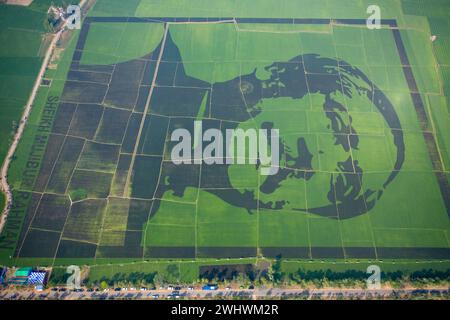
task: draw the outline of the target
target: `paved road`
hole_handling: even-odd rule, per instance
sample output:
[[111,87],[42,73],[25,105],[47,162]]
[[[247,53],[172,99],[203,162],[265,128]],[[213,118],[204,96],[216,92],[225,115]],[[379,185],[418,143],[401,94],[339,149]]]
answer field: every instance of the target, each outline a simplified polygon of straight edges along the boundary
[[63,292],[58,292],[47,290],[43,292],[21,291],[8,289],[0,292],[0,300],[17,300],[24,299],[28,300],[43,299],[65,299],[72,300],[87,299],[102,300],[125,299],[155,299],[154,295],[158,295],[157,299],[218,299],[222,298],[229,299],[239,297],[247,299],[258,299],[266,297],[270,297],[278,299],[283,298],[296,297],[306,299],[325,298],[330,299],[343,298],[347,299],[354,298],[362,299],[377,298],[387,298],[392,297],[394,293],[400,295],[407,295],[427,294],[431,297],[437,298],[445,294],[450,294],[450,288],[423,289],[403,289],[399,290],[387,289],[374,290],[354,289],[316,289],[312,290],[296,289],[266,289],[244,290],[221,290],[211,291],[195,290],[191,291],[187,290],[180,290],[178,294],[174,295],[174,291],[168,290],[132,291],[122,291],[118,292],[111,290],[104,292],[73,292],[69,291]]

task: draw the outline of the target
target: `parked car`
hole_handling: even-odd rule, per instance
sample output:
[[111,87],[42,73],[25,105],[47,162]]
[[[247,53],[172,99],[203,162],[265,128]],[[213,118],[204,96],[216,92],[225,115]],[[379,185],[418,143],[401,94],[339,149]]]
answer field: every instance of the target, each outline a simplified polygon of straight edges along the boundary
[[204,286],[203,285],[202,290],[208,291],[217,290],[218,290],[218,285],[212,284],[208,284]]

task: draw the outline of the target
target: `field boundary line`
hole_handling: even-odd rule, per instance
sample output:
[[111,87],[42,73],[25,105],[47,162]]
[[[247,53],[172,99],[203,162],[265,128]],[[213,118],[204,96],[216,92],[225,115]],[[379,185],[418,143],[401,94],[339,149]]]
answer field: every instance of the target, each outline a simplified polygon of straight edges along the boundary
[[[148,264],[170,264],[170,262],[184,264],[194,263],[201,264],[207,264],[218,260],[215,258],[204,258],[196,259],[195,262],[191,260],[173,259],[175,260],[152,260],[149,257],[149,260],[139,260],[123,262],[119,262],[115,264],[109,265],[105,263],[99,264],[92,264],[88,266],[91,268],[114,267],[121,267],[129,265]],[[372,263],[375,259],[353,259],[354,258],[346,260],[321,260],[310,262],[310,259],[284,259],[282,263],[295,263],[314,264],[321,264],[326,265],[332,262],[336,265],[343,264],[367,264]],[[377,261],[383,264],[393,264],[397,265],[404,264],[411,264],[413,260],[415,264],[442,264],[450,262],[450,259],[428,260],[423,260],[416,261],[416,259],[409,259],[409,261]],[[243,262],[254,260],[259,260],[270,259],[268,258],[259,259],[256,257],[245,257],[247,258],[242,258]],[[231,261],[235,262],[237,261],[241,262],[241,258],[224,258],[223,261]],[[52,267],[66,267],[67,265],[56,265]],[[120,261],[120,257],[116,259]]]
[[60,231],[47,229],[43,228],[35,227],[31,227],[30,230],[34,230],[46,232],[56,233],[60,233]]
[[[77,160],[74,167],[72,171],[64,192],[64,194],[68,194],[71,201],[73,201],[72,200],[69,193],[67,192],[69,192],[73,176],[78,169],[78,164],[81,158],[83,153],[86,146],[86,140],[84,140],[83,143],[80,153],[77,158]],[[52,169],[52,173],[53,175],[53,171]],[[56,166],[56,161],[55,164]],[[49,180],[50,182],[50,179]]]
[[[345,248],[345,245],[343,237],[342,226],[342,222],[340,217],[339,206],[337,205],[337,201],[336,188],[333,188],[333,192],[335,201],[335,206],[337,217],[339,234],[342,251],[343,259],[346,260],[347,256]],[[357,175],[355,167],[355,162],[352,151],[353,150],[352,146],[350,142],[350,135],[346,135],[347,140],[349,145],[349,150],[350,158],[352,163],[353,173]],[[338,69],[337,71],[342,92],[344,92],[343,83],[340,68],[341,66],[338,60]],[[347,101],[344,97],[344,101],[342,105],[345,110],[345,113],[349,122],[351,118],[349,113],[347,103]],[[336,42],[334,36],[332,38],[333,47],[336,57],[338,57],[338,54]],[[331,27],[332,35],[334,35],[334,25],[335,24],[331,23]],[[331,178],[332,182],[335,178],[335,173],[331,173]],[[336,103],[341,104],[337,100]],[[342,174],[338,173],[337,175]],[[325,107],[326,101],[324,105]]]
[[438,137],[436,128],[433,117],[433,114],[430,107],[430,101],[428,97],[428,95],[426,95],[426,102],[425,104],[428,111],[430,120],[431,128],[432,128],[431,133],[435,136],[436,146],[436,150],[439,156],[443,172],[447,172],[447,168],[445,166],[445,161],[444,161],[442,156],[441,149]]
[[[106,203],[104,211],[104,215],[102,219],[101,226],[99,233],[98,241],[96,244],[96,249],[94,259],[94,263],[96,260],[100,245],[102,242],[104,230],[105,221],[106,221],[108,215],[108,211],[110,204],[110,199],[108,196],[106,199]],[[124,240],[125,242],[125,237]]]

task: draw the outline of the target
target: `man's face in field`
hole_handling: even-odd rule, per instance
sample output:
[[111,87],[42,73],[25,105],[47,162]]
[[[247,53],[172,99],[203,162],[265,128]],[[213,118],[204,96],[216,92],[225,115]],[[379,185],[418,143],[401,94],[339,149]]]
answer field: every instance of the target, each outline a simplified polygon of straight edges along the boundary
[[[340,74],[333,67],[320,69],[317,74],[305,75],[304,64],[296,62],[288,63],[275,63],[265,68],[271,75],[260,80],[261,86],[261,94],[252,91],[260,89],[255,80],[257,72],[252,75],[242,77],[240,86],[251,118],[240,124],[238,128],[279,129],[280,137],[280,168],[277,174],[270,176],[260,176],[254,191],[260,201],[289,210],[306,211],[333,218],[351,217],[369,211],[375,203],[375,197],[383,188],[382,182],[362,184],[365,171],[383,171],[386,179],[394,168],[395,161],[390,158],[398,154],[391,133],[385,134],[384,127],[388,125],[369,97],[373,96],[371,84],[365,82],[359,77],[348,73],[343,75],[349,86],[345,88]],[[231,183],[242,180],[242,176],[248,175],[250,181],[255,181],[254,176],[258,174],[258,168],[249,165],[244,169],[231,165],[228,170]],[[380,131],[372,134],[366,134],[365,124],[376,118],[381,125]],[[377,151],[386,153],[390,157],[381,160],[378,169],[373,166],[373,159],[363,154],[375,155]]]

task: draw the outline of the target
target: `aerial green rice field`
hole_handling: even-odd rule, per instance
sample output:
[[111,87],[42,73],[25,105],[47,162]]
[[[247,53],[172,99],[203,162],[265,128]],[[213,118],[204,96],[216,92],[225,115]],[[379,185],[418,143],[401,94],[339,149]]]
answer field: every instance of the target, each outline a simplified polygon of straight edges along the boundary
[[[91,264],[95,274],[133,271],[148,263],[148,270],[159,271],[174,263],[179,269],[176,277],[190,280],[202,264],[252,263],[258,259],[284,258],[288,264],[354,268],[359,263],[379,262],[389,269],[450,268],[450,109],[448,9],[446,1],[436,1],[435,11],[423,1],[376,1],[381,9],[381,29],[366,28],[368,1],[338,0],[261,1],[201,1],[97,0],[78,30],[73,31],[44,77],[52,83],[39,89],[26,129],[9,170],[8,181],[13,190],[14,202],[0,240],[0,263],[7,265],[48,265]],[[251,153],[245,154],[246,164],[192,162],[175,165],[171,158],[175,143],[170,134],[181,128],[196,136],[199,122],[205,131],[212,128],[224,134],[227,129],[244,130],[279,129],[279,162],[274,175],[262,175],[261,163],[251,163]],[[7,79],[0,88],[2,132],[0,155],[6,153],[12,121],[17,121],[42,61],[40,37],[32,37],[27,45],[36,49],[23,48],[24,55],[1,48],[0,77]],[[9,89],[16,79],[22,83],[20,93]],[[208,142],[200,141],[200,147],[207,148]]]

